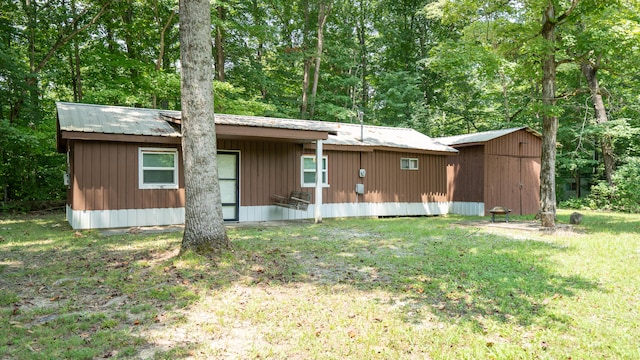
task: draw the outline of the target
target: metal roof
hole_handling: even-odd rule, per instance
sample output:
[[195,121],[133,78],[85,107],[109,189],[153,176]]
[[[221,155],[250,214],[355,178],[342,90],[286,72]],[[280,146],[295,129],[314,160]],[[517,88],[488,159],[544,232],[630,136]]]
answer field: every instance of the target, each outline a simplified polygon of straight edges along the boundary
[[[387,147],[414,150],[457,153],[457,150],[436,141],[427,136],[412,129],[363,125],[364,138],[361,142],[361,125],[353,124],[240,115],[215,114],[215,124],[238,126],[329,132],[329,137],[325,144],[352,146]],[[74,103],[56,102],[60,130],[70,132],[115,134],[172,137],[181,137],[179,125],[181,118],[181,111],[135,108]]]
[[58,120],[61,131],[89,133],[96,133],[151,136],[180,137],[180,131],[160,117],[158,110],[112,106],[56,102]]
[[458,151],[446,145],[442,144],[427,136],[413,129],[365,125],[363,126],[356,124],[338,123],[338,135],[330,135],[324,144],[375,147],[389,147],[398,149],[407,149],[407,151],[418,150],[457,153]]
[[536,136],[541,137],[539,133],[527,127],[519,127],[517,128],[511,128],[507,129],[497,130],[467,134],[445,137],[436,138],[435,140],[443,144],[451,146],[467,144],[474,143],[481,143],[489,141],[524,129]]

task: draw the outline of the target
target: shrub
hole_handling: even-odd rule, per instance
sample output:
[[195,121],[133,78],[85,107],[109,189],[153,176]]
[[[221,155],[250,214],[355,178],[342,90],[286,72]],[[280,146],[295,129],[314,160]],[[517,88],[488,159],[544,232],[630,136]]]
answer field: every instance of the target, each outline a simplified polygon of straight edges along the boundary
[[582,197],[584,198],[571,198],[564,201],[560,203],[560,207],[562,208],[573,209],[579,210],[592,209],[590,205],[590,201],[588,198]]
[[604,210],[612,210],[626,212],[640,212],[640,158],[628,158],[627,163],[619,167],[613,177],[614,186],[609,186],[608,183],[603,181],[598,183],[591,188],[591,192],[587,200],[589,208]]
[[615,194],[614,203],[618,210],[628,212],[640,212],[640,158],[629,158],[626,164],[618,168],[614,176],[615,190]]

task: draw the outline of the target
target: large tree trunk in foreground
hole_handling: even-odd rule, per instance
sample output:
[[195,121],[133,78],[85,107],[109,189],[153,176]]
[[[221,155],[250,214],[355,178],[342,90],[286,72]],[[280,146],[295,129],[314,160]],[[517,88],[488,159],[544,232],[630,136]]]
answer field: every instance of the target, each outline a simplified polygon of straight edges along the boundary
[[543,115],[543,131],[541,163],[540,215],[542,227],[554,227],[556,212],[556,150],[558,126],[558,119],[554,108],[556,104],[556,71],[557,63],[555,59],[556,33],[556,27],[569,16],[578,4],[580,0],[571,0],[571,6],[561,15],[556,17],[556,9],[553,1],[549,0],[543,13],[541,34],[548,46],[548,50],[543,59],[542,101],[545,107]]
[[[542,100],[546,108],[543,117],[543,132],[541,162],[540,216],[544,227],[555,227],[556,202],[555,177],[556,147],[558,124],[558,118],[553,113],[552,107],[555,105],[556,67],[555,54],[554,50],[548,50],[551,52],[545,56],[543,63]],[[556,22],[554,5],[550,2],[544,14],[542,33],[543,38],[550,43],[554,45],[556,39],[555,30]]]
[[[598,66],[592,64],[587,60],[583,60],[581,64],[581,69],[588,83],[595,113],[596,123],[600,125],[608,122],[608,118],[599,86],[597,75]],[[614,159],[612,142],[611,137],[605,134],[601,140],[601,147],[605,169],[605,174],[607,182],[611,187],[613,184],[613,173],[615,161]]]
[[182,73],[181,78],[182,126],[182,140],[186,199],[185,210],[185,228],[180,253],[191,250],[201,254],[217,252],[230,246],[224,225],[218,179],[213,100],[212,69],[212,48],[210,40],[210,31],[211,21],[209,0],[180,0],[180,46]]

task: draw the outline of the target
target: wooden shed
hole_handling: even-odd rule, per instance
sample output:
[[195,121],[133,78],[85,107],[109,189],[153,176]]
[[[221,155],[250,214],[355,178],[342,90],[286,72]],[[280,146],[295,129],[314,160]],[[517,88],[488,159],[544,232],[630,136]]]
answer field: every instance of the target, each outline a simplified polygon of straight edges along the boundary
[[516,215],[536,214],[539,208],[540,194],[540,168],[542,139],[541,134],[527,127],[506,129],[440,138],[435,140],[459,150],[459,155],[447,157],[447,197],[451,204],[451,212],[464,215],[488,215],[488,210],[498,205],[509,209]]
[[[324,217],[433,215],[448,214],[446,162],[448,155],[457,154],[455,150],[411,129],[261,117],[215,114],[219,178],[225,220],[239,222],[315,218],[317,208]],[[68,187],[67,200],[67,218],[74,229],[178,224],[183,223],[185,202],[180,129],[181,112],[59,102],[57,106],[57,144],[59,152],[67,153],[68,165],[65,181]],[[304,210],[288,209],[274,204],[274,195],[288,196],[293,190],[312,193],[311,206]],[[322,156],[320,197],[315,196],[318,153]]]

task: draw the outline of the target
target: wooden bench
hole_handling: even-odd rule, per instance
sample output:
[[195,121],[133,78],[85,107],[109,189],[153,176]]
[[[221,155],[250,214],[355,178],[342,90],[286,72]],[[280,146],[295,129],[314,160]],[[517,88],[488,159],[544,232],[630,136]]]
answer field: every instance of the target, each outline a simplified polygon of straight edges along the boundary
[[274,205],[286,208],[306,211],[310,203],[311,197],[311,193],[306,192],[302,192],[292,191],[289,197],[282,196],[278,195],[273,195],[274,201]]
[[496,206],[489,210],[491,214],[492,218],[491,217],[491,222],[495,222],[495,216],[496,214],[501,215],[505,215],[506,217],[506,222],[509,222],[509,214],[511,211],[510,209],[498,206]]

